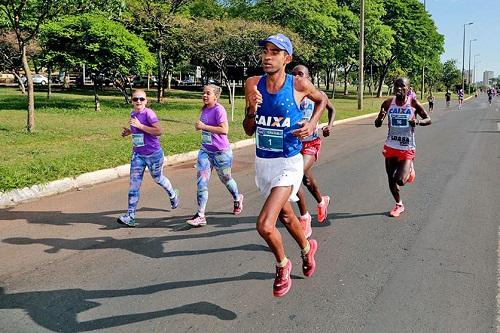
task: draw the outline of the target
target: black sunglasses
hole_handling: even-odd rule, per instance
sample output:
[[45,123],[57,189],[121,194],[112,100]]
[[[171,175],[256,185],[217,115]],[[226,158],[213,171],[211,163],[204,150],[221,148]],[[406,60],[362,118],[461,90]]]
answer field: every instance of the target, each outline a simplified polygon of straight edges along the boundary
[[134,102],[140,101],[144,101],[147,99],[143,97],[133,97],[132,100]]

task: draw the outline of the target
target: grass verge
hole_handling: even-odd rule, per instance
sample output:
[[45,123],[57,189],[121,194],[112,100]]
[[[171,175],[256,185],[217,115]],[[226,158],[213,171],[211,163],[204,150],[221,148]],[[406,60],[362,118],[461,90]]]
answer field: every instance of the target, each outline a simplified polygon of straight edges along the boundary
[[[89,91],[55,92],[48,100],[45,92],[35,92],[35,131],[31,133],[26,132],[27,106],[26,97],[14,88],[1,87],[0,92],[0,143],[0,157],[0,192],[48,182],[66,177],[76,176],[86,172],[115,167],[129,162],[131,147],[130,139],[120,137],[121,128],[127,125],[131,105],[125,105],[123,97],[109,91],[101,95],[101,112],[94,112],[93,94]],[[198,149],[200,144],[200,133],[193,128],[202,104],[200,91],[189,92],[171,89],[167,94],[165,102],[161,104],[154,102],[154,92],[151,92],[150,106],[157,114],[165,131],[161,138],[161,144],[166,154],[171,155]],[[336,97],[333,103],[336,108],[338,120],[378,111],[382,100],[369,98],[365,98],[363,111],[357,110],[356,95]],[[231,122],[231,109],[227,97],[223,95],[221,102],[226,108],[230,122],[229,140],[233,142],[247,138],[241,125],[243,119],[244,99],[241,95],[236,97],[234,118]],[[326,111],[321,121],[327,121]]]

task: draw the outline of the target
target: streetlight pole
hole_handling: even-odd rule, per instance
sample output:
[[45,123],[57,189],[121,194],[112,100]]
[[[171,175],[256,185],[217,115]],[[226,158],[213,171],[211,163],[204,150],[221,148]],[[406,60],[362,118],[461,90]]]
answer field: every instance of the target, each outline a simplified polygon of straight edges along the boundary
[[359,52],[359,65],[358,100],[358,110],[363,110],[363,100],[364,78],[364,10],[365,0],[360,0],[360,19]]
[[[422,81],[421,96],[421,100],[423,100],[424,96],[425,78],[425,55],[423,59],[422,72]],[[424,7],[424,11],[426,11],[426,0],[424,0],[423,3]]]
[[471,84],[471,49],[471,45],[473,41],[477,41],[477,39],[470,39],[469,42],[469,56],[468,73],[468,92],[469,96],[470,94],[471,88],[470,90]]
[[481,55],[479,54],[475,54],[473,58],[474,58],[474,63],[473,74],[473,78],[474,84],[476,83],[476,79],[475,75],[476,69],[476,57]]
[[461,86],[463,91],[464,89],[464,82],[465,60],[465,43],[466,33],[466,29],[465,29],[467,25],[471,25],[474,23],[472,22],[468,22],[470,23],[465,23],[463,26],[463,53],[462,70],[462,82]]

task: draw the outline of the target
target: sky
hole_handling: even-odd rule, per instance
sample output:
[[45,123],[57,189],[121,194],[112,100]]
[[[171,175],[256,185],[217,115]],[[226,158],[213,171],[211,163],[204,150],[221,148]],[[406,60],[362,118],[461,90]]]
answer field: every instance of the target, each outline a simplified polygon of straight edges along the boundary
[[[426,10],[430,13],[440,33],[445,36],[445,51],[441,58],[442,62],[451,59],[457,59],[457,68],[462,69],[463,43],[464,24],[471,22],[474,24],[466,26],[465,71],[469,65],[469,40],[478,39],[471,42],[471,70],[473,70],[474,60],[474,55],[479,54],[476,58],[476,81],[481,81],[485,70],[494,71],[494,77],[500,76],[500,0],[425,0]],[[423,4],[424,0],[420,0]]]

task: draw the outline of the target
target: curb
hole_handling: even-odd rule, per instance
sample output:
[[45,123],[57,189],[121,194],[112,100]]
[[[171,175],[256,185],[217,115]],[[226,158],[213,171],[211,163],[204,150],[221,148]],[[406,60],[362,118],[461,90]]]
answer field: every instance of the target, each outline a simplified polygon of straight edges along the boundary
[[[72,190],[90,187],[94,185],[114,180],[129,175],[130,171],[130,163],[113,168],[100,170],[79,175],[78,176],[65,178],[44,184],[40,184],[20,189],[16,189],[8,192],[0,192],[0,209],[14,206],[21,203],[40,198],[66,192]],[[165,157],[164,166],[177,164],[196,159],[198,155],[198,150],[188,152]],[[375,116],[379,113],[375,113],[367,114],[350,118],[334,121],[333,126],[338,125]],[[231,144],[231,149],[240,149],[255,144],[255,138],[243,140]],[[322,123],[317,126],[322,127],[328,123]]]

